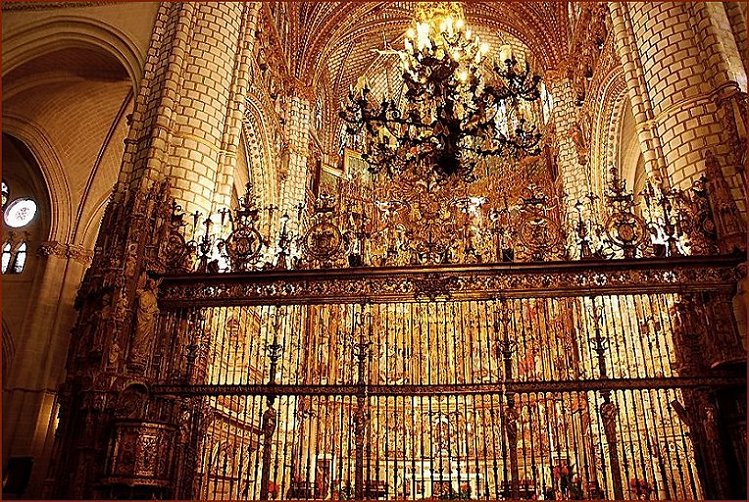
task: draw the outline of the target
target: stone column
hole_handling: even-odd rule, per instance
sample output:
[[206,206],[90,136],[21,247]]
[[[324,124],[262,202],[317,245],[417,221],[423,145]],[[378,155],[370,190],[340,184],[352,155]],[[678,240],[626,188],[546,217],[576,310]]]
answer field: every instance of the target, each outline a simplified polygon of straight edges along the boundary
[[3,429],[9,433],[4,436],[5,451],[12,451],[14,456],[31,456],[34,460],[28,488],[24,495],[28,497],[40,497],[47,472],[49,457],[54,436],[56,395],[63,376],[60,372],[49,372],[54,368],[62,368],[69,340],[67,334],[74,322],[72,305],[85,267],[89,262],[92,253],[80,247],[56,242],[48,242],[41,245],[38,254],[42,262],[35,290],[40,292],[28,311],[28,328],[23,331],[32,337],[20,339],[13,371],[4,386],[3,401],[5,408],[3,415]]
[[727,92],[736,92],[740,83],[734,79],[742,79],[745,88],[745,72],[742,78],[735,62],[735,46],[726,48],[728,39],[719,34],[720,26],[716,25],[715,6],[709,7],[701,3],[657,2],[653,3],[610,3],[617,48],[625,68],[630,95],[643,149],[647,153],[646,164],[651,173],[660,165],[658,141],[660,137],[663,159],[670,184],[680,188],[687,188],[704,173],[704,151],[711,150],[720,159],[724,175],[737,190],[738,180],[734,173],[735,144],[721,117],[721,103]]
[[283,179],[280,192],[281,200],[280,208],[282,213],[287,210],[291,217],[296,211],[296,205],[305,202],[305,193],[308,175],[307,158],[309,154],[310,131],[312,116],[312,101],[305,91],[297,86],[291,99],[286,127],[289,146],[288,171]]
[[[60,457],[56,463],[54,486],[49,495],[64,498],[95,498],[111,496],[117,492],[102,479],[106,462],[112,427],[112,410],[123,396],[122,382],[135,382],[147,388],[153,376],[149,369],[154,352],[154,322],[139,309],[147,288],[153,299],[153,282],[146,282],[146,272],[162,272],[164,258],[158,254],[169,218],[170,196],[189,213],[198,211],[207,216],[212,209],[221,179],[232,168],[231,149],[236,147],[247,76],[247,60],[257,7],[255,3],[218,2],[208,3],[163,3],[159,7],[145,66],[144,76],[135,107],[118,186],[105,214],[92,263],[83,282],[79,299],[80,315],[71,335],[75,341],[90,335],[104,348],[92,355],[91,347],[79,342],[71,347],[66,384],[67,404],[61,416]],[[164,496],[164,490],[154,488],[147,479],[134,483],[144,496]],[[144,422],[173,420],[176,426],[181,417],[138,416]],[[131,358],[134,352],[139,355],[139,365],[123,363]],[[118,360],[110,360],[116,346],[122,353]],[[151,334],[148,340],[133,337],[137,325],[142,338]],[[112,309],[105,314],[102,307],[108,300]],[[161,182],[168,179],[171,189]]]
[[659,178],[666,184],[670,183],[660,140],[652,128],[653,107],[648,94],[642,67],[634,40],[631,23],[625,12],[625,6],[619,2],[609,3],[612,22],[612,29],[616,50],[621,62],[634,118],[636,123],[638,137],[643,155],[645,170],[649,178]]
[[[589,144],[584,144],[586,140],[578,133],[574,132],[577,127],[577,106],[575,102],[575,94],[572,82],[564,72],[560,71],[546,72],[545,79],[546,86],[553,98],[554,104],[553,118],[558,142],[558,155],[559,183],[566,196],[562,203],[560,218],[565,229],[574,228],[577,221],[576,212],[574,206],[577,201],[584,199],[585,195],[591,190],[586,166],[581,163],[585,147],[590,148]],[[568,244],[573,249],[577,249],[574,232],[567,232]],[[572,139],[577,134],[577,140]]]
[[133,124],[126,154],[122,180],[127,179],[131,188],[143,187],[168,175],[171,179],[172,194],[188,213],[196,210],[206,215],[210,212],[217,192],[220,204],[224,201],[235,161],[249,69],[249,62],[258,7],[256,3],[219,2],[211,3],[163,3],[158,13],[142,86],[133,115]]

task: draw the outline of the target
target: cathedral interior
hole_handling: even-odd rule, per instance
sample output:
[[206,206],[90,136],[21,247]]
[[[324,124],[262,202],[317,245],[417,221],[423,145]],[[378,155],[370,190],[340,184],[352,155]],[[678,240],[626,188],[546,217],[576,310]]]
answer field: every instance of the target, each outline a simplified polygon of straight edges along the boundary
[[204,500],[387,499],[746,500],[746,376],[747,4],[737,2],[3,2],[2,7],[2,351],[3,497],[7,499],[200,499]]

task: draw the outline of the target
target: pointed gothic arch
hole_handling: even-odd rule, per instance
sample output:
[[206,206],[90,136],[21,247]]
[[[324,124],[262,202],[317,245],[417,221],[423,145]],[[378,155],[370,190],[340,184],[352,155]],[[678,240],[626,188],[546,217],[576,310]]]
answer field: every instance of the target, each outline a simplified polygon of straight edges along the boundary
[[248,157],[249,175],[258,203],[262,207],[277,203],[279,198],[276,159],[271,145],[272,139],[268,131],[268,127],[261,108],[255,96],[248,95],[242,130],[242,135]]
[[145,56],[134,41],[116,27],[99,20],[94,21],[85,17],[65,15],[53,17],[30,23],[22,29],[3,39],[3,67],[2,72],[3,78],[23,64],[45,54],[67,48],[95,48],[106,52],[117,59],[125,69],[136,93],[141,82]]

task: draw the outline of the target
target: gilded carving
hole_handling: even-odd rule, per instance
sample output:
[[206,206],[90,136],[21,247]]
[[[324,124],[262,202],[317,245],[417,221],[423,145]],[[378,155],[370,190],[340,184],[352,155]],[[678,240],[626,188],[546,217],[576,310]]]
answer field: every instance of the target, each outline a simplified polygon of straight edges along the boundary
[[156,279],[143,276],[144,284],[136,290],[136,305],[135,324],[129,350],[128,364],[131,368],[143,371],[149,362],[155,337],[159,311],[157,294],[159,283]]
[[512,290],[522,291],[526,295],[535,296],[550,290],[574,291],[583,294],[587,292],[666,290],[697,291],[723,284],[730,284],[734,275],[733,268],[740,258],[728,258],[714,261],[701,258],[684,257],[677,262],[673,260],[654,261],[645,269],[631,269],[630,261],[604,262],[580,262],[573,268],[568,266],[552,274],[546,274],[530,264],[526,267],[494,265],[476,265],[469,267],[443,267],[439,274],[414,267],[404,267],[392,270],[387,276],[369,274],[366,269],[351,271],[344,275],[334,273],[326,274],[315,271],[301,271],[286,274],[283,278],[274,277],[270,272],[257,272],[239,283],[230,276],[218,275],[202,283],[166,278],[160,290],[160,298],[164,305],[187,302],[202,305],[229,302],[239,302],[245,304],[280,301],[289,302],[310,300],[374,298],[383,299],[410,299],[431,291],[438,296],[449,293],[452,298],[486,298]]
[[736,204],[723,174],[720,162],[716,156],[710,150],[706,150],[704,156],[707,179],[707,187],[713,218],[715,222],[720,250],[725,253],[734,252],[738,250],[746,251],[746,227],[737,209]]
[[164,424],[144,421],[121,420],[114,424],[112,437],[109,448],[110,454],[106,469],[106,475],[103,480],[103,485],[158,488],[167,488],[171,483],[170,479],[171,471],[170,462],[174,446],[175,428]]

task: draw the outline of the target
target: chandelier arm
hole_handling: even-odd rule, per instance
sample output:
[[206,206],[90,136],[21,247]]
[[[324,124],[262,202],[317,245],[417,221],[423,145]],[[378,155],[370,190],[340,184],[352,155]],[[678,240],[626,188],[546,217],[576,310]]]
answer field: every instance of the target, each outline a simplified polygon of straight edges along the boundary
[[[365,133],[366,157],[371,171],[405,175],[413,181],[422,180],[428,184],[445,182],[452,174],[465,181],[476,180],[472,172],[479,160],[488,156],[507,155],[516,158],[524,154],[536,155],[541,135],[532,126],[526,129],[524,117],[518,112],[519,123],[510,120],[516,112],[519,99],[528,102],[540,99],[539,76],[531,75],[530,64],[520,66],[512,55],[501,63],[481,64],[489,46],[480,43],[478,36],[470,39],[461,19],[459,28],[453,29],[452,21],[444,21],[440,27],[427,21],[417,20],[416,30],[406,37],[405,50],[399,52],[403,74],[405,104],[402,109],[394,100],[386,99],[377,104],[367,99],[371,92],[366,81],[356,97],[353,88],[340,114],[347,124],[346,132]],[[486,82],[482,70],[486,65],[489,71]]]

